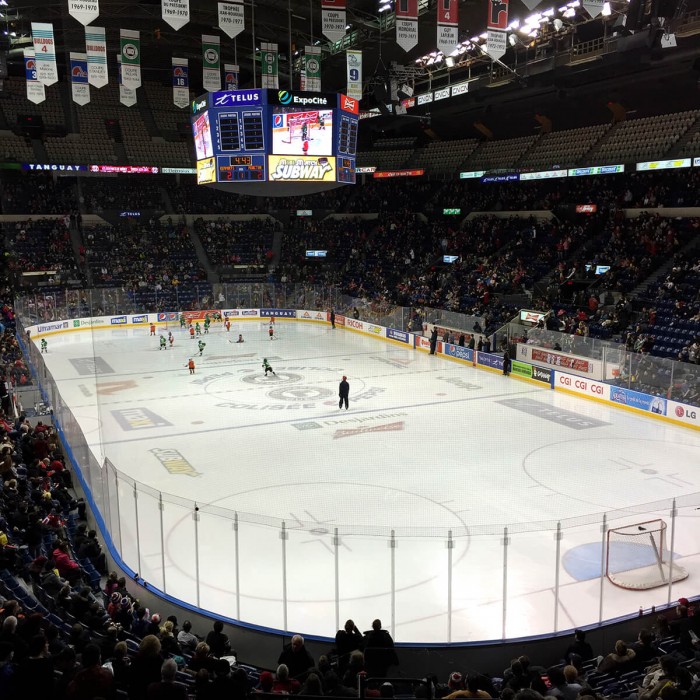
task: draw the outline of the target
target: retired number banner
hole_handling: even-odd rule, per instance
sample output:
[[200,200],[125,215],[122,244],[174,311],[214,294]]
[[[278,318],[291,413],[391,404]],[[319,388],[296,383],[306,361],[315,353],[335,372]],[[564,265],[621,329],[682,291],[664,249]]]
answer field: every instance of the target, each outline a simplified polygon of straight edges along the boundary
[[353,99],[361,100],[363,89],[362,64],[362,50],[346,50],[347,72],[347,85],[346,94]]
[[224,89],[228,91],[231,90],[237,90],[239,87],[239,72],[240,74],[239,66],[235,64],[224,64]]
[[275,43],[263,43],[261,45],[261,71],[262,69],[261,86],[264,89],[279,89],[278,66],[278,45]]
[[53,25],[49,23],[37,23],[31,22],[31,28],[32,36],[35,53],[37,81],[45,85],[50,86],[58,81],[58,75],[55,54],[55,43]]
[[33,48],[25,48],[24,53],[25,71],[26,79],[27,99],[34,104],[38,104],[46,100],[45,91],[45,86],[37,80],[37,76],[35,56],[35,52]]
[[178,58],[172,57],[172,64],[173,94],[173,102],[176,107],[183,108],[189,105],[189,78],[188,59],[184,58]]
[[189,0],[162,0],[162,19],[177,31],[190,21],[190,13]]
[[508,27],[508,0],[489,0],[487,22],[487,39],[485,49],[486,53],[494,60],[500,59],[505,54],[507,46],[506,41],[506,31]]
[[306,46],[303,58],[301,77],[301,91],[321,92],[321,48],[316,46]]
[[437,49],[447,56],[458,46],[458,0],[438,0],[437,7]]

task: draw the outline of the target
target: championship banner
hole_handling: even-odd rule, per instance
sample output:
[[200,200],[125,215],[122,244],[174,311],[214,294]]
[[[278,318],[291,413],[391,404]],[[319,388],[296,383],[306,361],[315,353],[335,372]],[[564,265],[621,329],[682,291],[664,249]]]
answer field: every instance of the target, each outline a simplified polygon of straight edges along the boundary
[[587,11],[592,18],[596,18],[603,10],[604,0],[583,0],[582,4],[583,8]]
[[128,87],[123,84],[122,58],[121,54],[117,54],[119,90],[120,94],[120,103],[128,107],[134,106],[137,101],[136,90]]
[[332,41],[339,41],[346,34],[346,0],[321,0],[322,10],[322,32],[326,37]]
[[72,94],[72,98],[75,103],[82,106],[90,103],[90,86],[88,80],[88,72],[87,55],[83,53],[76,53],[70,52],[71,86]]
[[362,100],[362,50],[346,50],[347,70],[347,85],[346,94],[353,99]]
[[244,5],[242,1],[240,2],[218,2],[218,11],[219,27],[225,34],[231,38],[235,37],[245,29],[245,22]]
[[203,86],[206,91],[214,92],[221,90],[220,55],[220,37],[211,35],[202,35],[203,76]]
[[120,29],[120,36],[121,58],[121,83],[126,89],[134,90],[141,86],[140,49],[140,40],[138,31]]
[[239,66],[235,64],[224,64],[224,89],[227,91],[239,89],[239,75],[240,73]]
[[88,72],[88,80],[89,84],[99,89],[108,84],[107,50],[105,28],[89,26],[85,28],[85,38]]
[[301,74],[301,91],[321,92],[321,48],[316,46],[306,46],[303,58]]
[[485,46],[485,52],[494,60],[498,60],[506,53],[507,45],[506,39],[507,33],[503,31],[492,30],[490,28],[487,32],[487,38]]
[[183,108],[189,105],[189,78],[188,59],[182,58],[178,58],[172,57],[172,64],[173,92],[173,102],[178,108]]
[[407,52],[411,50],[418,42],[418,0],[396,0],[395,7],[396,39],[397,44]]
[[53,25],[49,23],[37,23],[31,22],[31,29],[34,49],[35,53],[36,71],[37,80],[44,85],[50,86],[58,81],[58,75],[55,57],[55,43]]
[[99,16],[99,4],[98,0],[69,0],[68,5],[69,14],[82,24],[87,26]]
[[25,48],[24,53],[25,68],[27,92],[27,99],[34,104],[38,104],[46,100],[45,91],[45,86],[37,80],[37,76],[35,56],[35,52],[33,48]]
[[262,89],[279,89],[278,68],[278,45],[275,43],[261,43],[261,68],[262,72],[261,85]]
[[190,13],[189,0],[162,0],[162,19],[177,31],[190,21]]
[[459,42],[458,35],[458,0],[438,0],[437,7],[437,49],[447,56],[455,49]]

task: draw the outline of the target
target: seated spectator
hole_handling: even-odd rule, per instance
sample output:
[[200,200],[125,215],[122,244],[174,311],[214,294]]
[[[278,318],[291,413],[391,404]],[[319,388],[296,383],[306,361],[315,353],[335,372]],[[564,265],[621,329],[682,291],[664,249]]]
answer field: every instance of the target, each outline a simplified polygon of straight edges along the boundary
[[311,672],[307,677],[299,691],[299,695],[318,696],[323,696],[324,694],[320,677],[315,673]]
[[175,680],[177,672],[177,663],[172,659],[167,659],[162,663],[161,670],[161,680],[150,684],[147,690],[147,700],[187,700],[188,696],[185,686],[180,684],[176,684]]
[[296,679],[290,678],[289,668],[284,664],[280,664],[277,669],[273,686],[273,692],[279,694],[297,694],[301,685]]
[[113,654],[108,661],[111,667],[115,682],[116,687],[121,690],[127,690],[130,684],[131,662],[128,653],[128,648],[126,642],[120,641],[115,645]]
[[227,635],[223,633],[223,622],[218,620],[214,622],[213,628],[208,634],[205,641],[209,646],[212,655],[217,658],[230,655],[235,655],[235,652],[233,652]]
[[347,687],[354,688],[358,688],[358,675],[365,672],[365,668],[364,655],[362,651],[357,650],[351,653],[348,666],[342,680],[343,685]]
[[205,642],[199,642],[196,647],[194,654],[188,663],[187,668],[188,671],[195,675],[202,669],[206,670],[211,673],[214,669],[216,658],[211,655],[209,645]]
[[198,637],[191,632],[192,623],[188,620],[184,620],[182,629],[177,636],[177,640],[182,650],[187,653],[193,653],[199,641]]
[[174,655],[181,656],[182,651],[173,633],[173,624],[170,620],[166,621],[161,629],[161,636],[160,636],[162,651],[163,655]]
[[341,680],[334,671],[328,671],[323,677],[323,681],[325,688],[325,695],[333,697],[357,697],[358,692],[354,689],[346,686],[341,683]]
[[466,689],[456,690],[446,696],[447,699],[460,698],[491,698],[491,696],[488,692],[479,689],[479,680],[477,676],[470,674],[467,678]]
[[130,675],[129,694],[130,700],[146,700],[149,684],[160,682],[162,659],[160,655],[161,647],[159,639],[153,635],[147,635],[140,643],[138,652],[132,659]]
[[568,647],[565,654],[565,659],[569,662],[571,654],[578,654],[583,661],[594,658],[594,655],[592,647],[586,640],[586,631],[577,628],[574,633],[575,639]]
[[64,541],[59,539],[52,554],[55,564],[60,576],[68,581],[72,586],[82,579],[82,571],[80,567],[70,556],[68,552],[68,544]]
[[618,640],[615,645],[614,651],[606,656],[601,662],[596,670],[600,673],[612,673],[623,672],[635,658],[635,652],[626,645],[623,640]]
[[95,698],[102,698],[109,700],[116,697],[116,689],[113,673],[101,666],[100,648],[93,644],[88,644],[82,652],[82,665],[83,669],[76,674],[74,679],[68,687],[68,699],[73,700],[91,700]]
[[650,630],[644,628],[639,632],[637,641],[633,643],[630,647],[635,653],[635,665],[639,668],[645,668],[659,657],[659,652],[654,643],[654,636]]
[[22,695],[28,698],[49,698],[53,691],[53,662],[48,653],[47,641],[44,634],[33,636],[29,644],[26,658],[18,664],[17,679],[17,688],[21,689]]
[[305,679],[306,675],[315,665],[313,658],[304,645],[304,638],[300,635],[294,635],[291,640],[290,644],[286,645],[283,650],[278,659],[278,664],[285,665],[291,678],[301,681]]

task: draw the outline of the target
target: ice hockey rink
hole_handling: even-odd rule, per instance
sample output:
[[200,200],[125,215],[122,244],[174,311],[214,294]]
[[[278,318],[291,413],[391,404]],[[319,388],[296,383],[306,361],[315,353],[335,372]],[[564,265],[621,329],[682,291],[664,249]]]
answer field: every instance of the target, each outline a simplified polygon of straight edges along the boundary
[[[400,642],[470,641],[547,634],[667,603],[669,587],[643,591],[620,590],[601,577],[602,513],[609,513],[609,527],[662,517],[670,526],[669,509],[644,505],[677,497],[682,504],[675,521],[674,561],[689,570],[689,578],[672,586],[673,600],[696,593],[700,573],[699,510],[691,494],[700,492],[700,437],[699,433],[340,329],[278,320],[274,342],[260,321],[212,327],[201,359],[185,331],[171,326],[175,344],[162,352],[147,328],[94,330],[51,336],[45,362],[101,464],[106,457],[122,473],[144,485],[136,502],[128,479],[118,481],[122,559],[154,588],[218,615],[277,629],[331,637],[349,616],[364,630],[378,616]],[[338,410],[338,383],[345,374],[350,384],[350,410]],[[260,364],[266,356],[277,374],[265,377]],[[193,356],[197,373],[191,377],[185,364]],[[555,537],[557,522],[562,522],[562,537]]]

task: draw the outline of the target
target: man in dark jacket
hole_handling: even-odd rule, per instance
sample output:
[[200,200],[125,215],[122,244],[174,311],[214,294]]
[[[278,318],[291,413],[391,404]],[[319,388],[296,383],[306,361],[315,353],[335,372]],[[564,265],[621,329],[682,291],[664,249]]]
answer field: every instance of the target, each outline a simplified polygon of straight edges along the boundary
[[341,381],[339,385],[339,409],[342,409],[344,403],[346,409],[347,411],[349,406],[348,402],[349,398],[349,384],[347,381],[347,377],[343,376]]
[[430,337],[429,344],[430,342],[430,355],[434,355],[436,351],[438,339],[438,332],[437,327],[433,327]]
[[366,670],[369,677],[380,678],[386,677],[389,667],[399,663],[394,646],[394,642],[390,634],[387,630],[382,629],[382,624],[379,619],[375,619],[372,624],[372,630],[365,633],[364,649]]
[[304,680],[307,674],[315,665],[314,660],[304,645],[304,640],[302,636],[298,635],[294,635],[290,644],[286,645],[279,657],[278,664],[283,664],[287,666],[289,670],[289,677],[301,682]]

